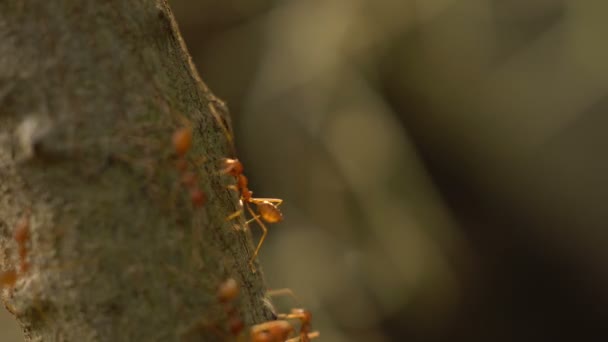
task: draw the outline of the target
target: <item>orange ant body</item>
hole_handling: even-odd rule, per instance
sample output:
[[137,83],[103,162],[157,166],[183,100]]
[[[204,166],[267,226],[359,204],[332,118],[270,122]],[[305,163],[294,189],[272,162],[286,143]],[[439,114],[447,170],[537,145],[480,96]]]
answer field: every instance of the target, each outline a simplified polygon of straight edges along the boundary
[[[243,173],[244,169],[242,163],[237,159],[231,159],[225,158],[223,173],[231,175],[237,178],[237,184],[231,188],[240,192],[240,199],[252,216],[255,221],[259,224],[263,232],[262,236],[249,262],[250,267],[255,271],[253,264],[264,241],[268,231],[263,221],[270,223],[276,223],[282,221],[283,217],[279,207],[283,201],[282,199],[268,198],[253,198],[253,192],[248,187],[248,181],[246,177]],[[242,215],[242,208],[236,212],[228,216],[226,220],[231,220]],[[256,205],[258,214],[256,214],[251,207],[251,204]]]
[[28,252],[27,245],[30,240],[30,224],[29,219],[30,213],[29,209],[16,225],[13,237],[18,246],[19,266],[18,272],[15,268],[0,273],[0,287],[13,287],[17,281],[20,274],[26,273],[29,269],[29,264],[27,260]]
[[[237,337],[240,335],[245,325],[239,315],[238,310],[234,303],[238,296],[240,291],[239,285],[234,278],[228,278],[217,287],[216,297],[218,301],[222,306],[224,311],[226,314],[228,330],[232,336]],[[225,332],[220,329],[219,322],[209,322],[204,319],[197,322],[186,331],[183,336],[183,341],[199,341],[202,336],[211,330],[219,337],[223,337],[224,340],[229,341],[233,339],[226,338]]]
[[7,287],[12,288],[15,284],[17,280],[18,276],[17,275],[17,271],[14,269],[13,269],[0,273],[0,288],[5,287]]
[[283,342],[287,340],[289,336],[294,330],[293,326],[289,322],[282,320],[277,320],[275,321],[270,321],[255,325],[251,327],[250,332],[250,342]]
[[29,211],[17,224],[14,234],[14,238],[18,246],[18,253],[20,262],[19,267],[20,273],[26,273],[29,269],[29,264],[27,261],[27,244],[30,238],[29,221]]
[[192,145],[192,129],[188,127],[183,127],[176,130],[173,135],[172,141],[175,154],[178,158],[176,164],[176,168],[181,176],[181,183],[189,189],[191,202],[194,207],[202,207],[206,201],[206,196],[200,189],[197,184],[196,177],[194,173],[187,171],[188,167],[188,164],[185,158],[185,154],[189,151]]
[[319,332],[311,332],[306,334],[305,337],[300,336],[294,338],[288,339],[290,335],[295,331],[293,327],[287,320],[276,320],[274,321],[270,321],[255,325],[250,330],[250,342],[300,342],[309,341],[319,336]]
[[292,309],[290,314],[279,314],[277,318],[284,319],[296,319],[300,320],[300,331],[299,342],[310,342],[311,336],[312,335],[318,336],[318,332],[312,332],[312,315],[309,310],[298,308]]
[[191,128],[184,127],[175,131],[173,135],[173,139],[172,139],[175,152],[177,156],[182,157],[187,153],[190,148],[192,144],[192,132]]
[[[310,332],[311,328],[311,316],[309,312],[301,309],[294,309],[291,314],[285,315],[279,315],[280,320],[270,321],[255,325],[250,328],[250,342],[309,342],[311,339],[319,336],[318,332]],[[234,278],[229,278],[219,286],[216,296],[219,302],[223,304],[228,317],[228,325],[230,332],[233,336],[239,336],[244,327],[244,323],[239,316],[236,307],[232,304],[238,296],[240,291],[239,285]],[[302,321],[299,337],[288,339],[290,335],[294,332],[294,328],[286,319],[297,319]]]
[[[298,338],[288,340],[288,342],[310,342],[311,339],[319,336],[319,332],[315,331],[311,331],[312,329],[312,313],[306,309],[300,308],[294,308],[287,314],[278,314],[277,318],[284,320],[296,319],[300,321],[300,325],[299,336]],[[266,292],[268,296],[288,295],[295,299],[296,302],[300,302],[296,296],[291,289],[279,289]]]
[[239,317],[237,309],[232,303],[237,298],[240,291],[239,285],[237,283],[232,277],[223,282],[220,286],[217,293],[217,297],[220,302],[224,305],[224,308],[228,316],[228,323],[230,332],[236,337],[244,328],[244,324],[240,317]]

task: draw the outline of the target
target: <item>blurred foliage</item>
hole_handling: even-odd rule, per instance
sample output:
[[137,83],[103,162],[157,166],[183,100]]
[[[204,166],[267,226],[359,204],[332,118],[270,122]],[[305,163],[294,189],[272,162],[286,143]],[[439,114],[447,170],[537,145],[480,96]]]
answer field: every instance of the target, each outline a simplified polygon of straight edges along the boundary
[[[608,195],[607,125],[608,49],[603,43],[608,3],[555,0],[524,1],[474,0],[292,0],[288,1],[238,0],[191,1],[171,0],[178,22],[204,81],[231,107],[239,154],[256,196],[284,198],[285,222],[274,225],[260,254],[270,288],[291,287],[314,314],[314,327],[322,331],[321,341],[517,341],[604,340],[608,303],[608,240],[605,205]],[[280,311],[287,311],[294,302],[282,298],[275,301]]]

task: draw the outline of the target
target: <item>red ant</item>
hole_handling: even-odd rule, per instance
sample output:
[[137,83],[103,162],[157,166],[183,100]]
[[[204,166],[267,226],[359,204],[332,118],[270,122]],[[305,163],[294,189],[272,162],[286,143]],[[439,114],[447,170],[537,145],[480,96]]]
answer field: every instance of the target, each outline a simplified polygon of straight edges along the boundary
[[[276,223],[282,221],[283,217],[281,212],[278,207],[282,204],[283,200],[274,198],[253,198],[253,192],[249,190],[247,177],[243,173],[244,169],[242,163],[237,159],[233,159],[225,158],[223,173],[232,175],[237,178],[237,185],[229,187],[240,192],[240,196],[241,204],[245,206],[253,218],[248,223],[254,220],[259,224],[263,232],[262,236],[249,262],[251,269],[255,272],[253,264],[266,237],[268,230],[262,220],[268,223]],[[227,217],[227,220],[231,220],[242,215],[242,209],[240,209]],[[251,207],[251,203],[257,207],[258,214],[255,213]]]
[[[290,315],[279,315],[280,320],[266,322],[253,326],[250,330],[250,342],[282,342],[286,341],[291,342],[309,342],[311,339],[319,336],[319,332],[310,332],[311,328],[311,316],[308,311],[300,309],[294,309]],[[225,306],[225,310],[228,316],[228,323],[230,331],[233,336],[238,336],[244,327],[244,323],[239,316],[236,307],[231,304],[238,296],[240,290],[236,280],[230,278],[221,284],[218,290],[217,295],[218,300]],[[300,332],[300,337],[293,338],[288,340],[289,335],[294,331],[293,326],[285,319],[293,319],[296,318],[302,321]]]
[[192,129],[189,127],[182,127],[175,131],[173,135],[173,140],[172,138],[174,150],[178,157],[183,157],[188,152],[191,147],[192,143]]
[[[217,290],[216,297],[219,303],[222,305],[227,317],[228,329],[233,337],[238,337],[244,328],[244,323],[239,316],[238,310],[234,303],[238,296],[240,291],[240,287],[234,278],[229,278],[221,283]],[[204,319],[197,322],[184,333],[182,340],[187,341],[197,341],[205,334],[210,331],[214,333],[219,337],[223,337],[224,340],[232,340],[227,338],[225,332],[220,330],[218,322],[210,322]]]
[[287,320],[277,320],[273,321],[270,321],[255,325],[250,330],[250,342],[298,342],[309,341],[320,336],[317,331],[306,334],[305,339],[301,336],[289,339],[288,338],[294,331],[293,327]]
[[289,336],[294,330],[293,326],[289,322],[282,320],[275,320],[266,322],[252,326],[250,330],[250,342],[282,342],[286,341]]
[[29,209],[23,218],[17,223],[14,234],[14,238],[17,243],[18,247],[18,253],[20,262],[19,267],[19,273],[26,273],[29,269],[29,264],[27,261],[27,244],[30,239],[30,231],[29,214],[30,216]]
[[198,186],[194,173],[187,171],[188,165],[187,161],[185,159],[185,155],[191,147],[192,143],[192,129],[189,127],[183,127],[176,130],[173,135],[173,139],[172,139],[174,151],[178,159],[176,163],[176,168],[181,175],[181,183],[189,189],[191,202],[196,207],[202,207],[205,203],[206,199],[205,195]]
[[14,268],[1,273],[0,274],[0,287],[13,287],[18,279],[19,275],[26,273],[29,269],[29,264],[27,260],[27,253],[28,255],[27,244],[30,239],[30,224],[29,220],[30,212],[29,208],[25,214],[16,225],[13,237],[16,242],[18,247],[19,265],[18,271]]
[[217,293],[217,297],[220,302],[224,305],[224,308],[228,316],[228,323],[230,332],[235,336],[239,335],[239,333],[244,329],[244,324],[238,314],[237,308],[233,304],[240,291],[239,286],[234,278],[230,278],[223,282],[220,286]]
[[[288,342],[310,342],[311,339],[319,336],[319,332],[315,331],[311,331],[312,329],[312,313],[306,309],[300,308],[294,308],[287,314],[278,314],[277,318],[285,320],[296,319],[300,321],[300,329],[298,338],[288,340]],[[279,289],[277,290],[272,290],[267,292],[267,296],[290,295],[296,302],[300,302],[296,296],[291,289]]]
[[308,310],[300,308],[293,308],[290,314],[279,314],[277,318],[284,319],[296,319],[300,320],[300,334],[299,338],[290,339],[288,342],[297,342],[295,341],[304,342],[310,342],[311,339],[319,336],[320,335],[318,331],[312,331],[312,314]]

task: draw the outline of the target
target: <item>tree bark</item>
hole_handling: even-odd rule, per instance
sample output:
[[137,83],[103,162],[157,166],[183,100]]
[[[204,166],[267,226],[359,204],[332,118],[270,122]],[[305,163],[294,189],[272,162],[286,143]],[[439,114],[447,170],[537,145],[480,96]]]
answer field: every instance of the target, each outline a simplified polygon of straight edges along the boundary
[[[247,265],[253,248],[242,218],[228,223],[226,217],[240,208],[237,193],[226,188],[235,180],[220,172],[222,158],[233,156],[230,122],[224,106],[200,80],[186,50],[166,0],[98,1],[91,0],[13,1],[0,2],[0,252],[0,271],[19,270],[17,282],[2,289],[2,300],[23,326],[27,341],[133,341],[228,340],[225,311],[215,296],[218,285],[231,276],[241,285],[238,308],[246,325],[268,320],[273,315],[264,304],[264,285],[260,272],[254,274]],[[187,155],[188,169],[194,173],[207,199],[205,206],[196,207],[180,182],[171,140],[174,130],[184,126],[193,128],[193,145]],[[30,231],[24,244],[13,237],[15,230],[26,224]]]

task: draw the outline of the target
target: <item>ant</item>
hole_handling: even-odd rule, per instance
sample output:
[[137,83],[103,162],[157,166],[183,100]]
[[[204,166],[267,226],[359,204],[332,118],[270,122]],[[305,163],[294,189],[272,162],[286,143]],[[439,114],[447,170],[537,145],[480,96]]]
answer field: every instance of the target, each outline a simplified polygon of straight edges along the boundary
[[[310,342],[311,339],[319,336],[319,332],[315,331],[311,331],[312,329],[312,313],[306,309],[300,308],[294,308],[287,314],[278,314],[276,317],[283,320],[296,319],[300,321],[300,329],[298,338],[288,340],[288,342]],[[267,291],[267,297],[283,295],[288,295],[292,297],[297,302],[299,302],[298,298],[291,289],[280,289],[276,290]]]
[[13,237],[17,244],[18,248],[19,264],[19,268],[18,270],[14,268],[0,273],[0,287],[13,287],[17,281],[20,274],[26,273],[29,269],[29,264],[27,260],[27,256],[28,252],[27,245],[30,239],[30,222],[29,218],[30,214],[30,210],[28,209],[25,214],[16,225]]
[[181,176],[181,183],[190,190],[190,198],[194,207],[201,207],[205,204],[206,200],[205,194],[198,187],[195,174],[187,170],[188,168],[188,164],[185,158],[186,153],[189,151],[192,145],[192,129],[189,127],[183,127],[176,130],[173,135],[172,141],[175,154],[178,158],[176,164],[176,168]]
[[26,273],[29,269],[29,264],[27,261],[27,256],[28,252],[27,248],[27,244],[30,239],[30,228],[29,217],[30,215],[29,210],[26,213],[17,224],[13,236],[18,246],[18,253],[20,262],[19,267],[19,273]]
[[219,302],[223,304],[228,317],[228,323],[230,332],[235,336],[239,335],[244,328],[244,324],[238,314],[237,308],[232,304],[238,296],[240,289],[235,279],[229,278],[220,285],[218,289],[217,296]]
[[[237,178],[237,184],[229,187],[234,190],[240,191],[240,203],[245,206],[253,218],[246,223],[249,223],[254,220],[259,224],[263,232],[262,236],[249,262],[252,271],[255,272],[253,264],[264,241],[268,232],[267,228],[263,222],[272,223],[276,223],[283,220],[282,213],[278,207],[282,204],[283,200],[274,198],[253,198],[253,192],[249,190],[247,177],[243,173],[244,169],[242,163],[237,159],[224,158],[224,168],[222,173],[231,175]],[[242,214],[242,209],[240,209],[227,217],[228,222]],[[252,204],[256,206],[258,214],[257,215],[251,207]]]
[[[216,297],[217,301],[223,306],[223,309],[226,314],[230,334],[236,338],[240,335],[244,328],[244,323],[240,317],[235,303],[240,291],[239,285],[234,278],[228,278],[218,286]],[[227,338],[225,332],[221,330],[217,321],[213,322],[209,322],[205,319],[203,319],[198,321],[184,332],[182,340],[185,341],[199,341],[203,335],[210,331],[227,341],[232,339]]]
[[293,326],[288,322],[284,320],[276,320],[262,323],[252,326],[250,330],[250,342],[283,342],[287,340],[289,336],[294,330]]
[[290,339],[288,342],[297,342],[295,341],[304,342],[310,342],[311,339],[319,336],[320,335],[318,331],[312,331],[312,314],[308,310],[300,308],[293,308],[290,314],[279,314],[277,318],[284,319],[300,319],[300,327],[299,338]]
[[287,320],[277,320],[273,321],[270,321],[255,325],[250,330],[250,338],[249,342],[300,342],[309,341],[320,336],[321,335],[317,332],[306,333],[305,339],[301,336],[289,339],[288,338],[294,331],[293,327]]

